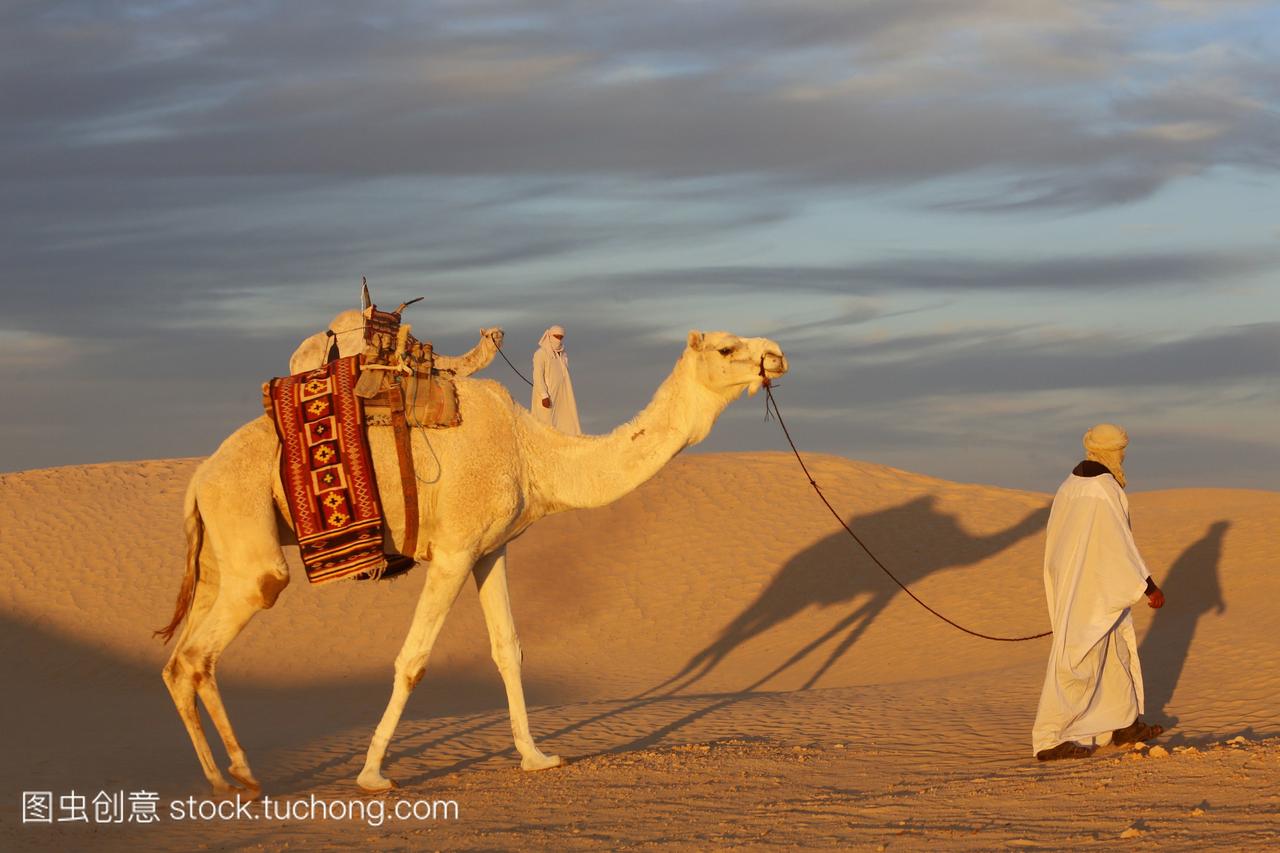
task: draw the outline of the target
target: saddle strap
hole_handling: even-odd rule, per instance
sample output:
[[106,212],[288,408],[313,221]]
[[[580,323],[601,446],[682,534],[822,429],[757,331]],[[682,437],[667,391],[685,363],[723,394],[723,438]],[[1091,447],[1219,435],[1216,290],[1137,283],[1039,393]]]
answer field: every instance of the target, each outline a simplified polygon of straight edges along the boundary
[[387,393],[390,404],[390,419],[393,430],[404,498],[404,541],[401,553],[411,558],[415,556],[419,524],[417,479],[414,470],[411,449],[411,436],[405,413],[404,386],[397,385]]

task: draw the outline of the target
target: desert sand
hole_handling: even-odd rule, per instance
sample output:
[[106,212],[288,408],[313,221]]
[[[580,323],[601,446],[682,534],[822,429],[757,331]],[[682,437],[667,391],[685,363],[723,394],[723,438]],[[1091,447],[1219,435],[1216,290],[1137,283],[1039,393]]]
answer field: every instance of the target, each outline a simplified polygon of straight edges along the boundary
[[[158,674],[168,651],[150,632],[169,620],[183,569],[181,498],[197,459],[77,466],[0,475],[0,609],[3,631],[1,849],[278,849],[329,844],[385,849],[839,846],[869,849],[1121,846],[1253,849],[1280,845],[1280,652],[1273,609],[1280,596],[1280,492],[1208,489],[1142,492],[1140,469],[1129,472],[1135,536],[1169,603],[1161,612],[1135,608],[1147,694],[1147,718],[1170,726],[1158,749],[1102,750],[1089,760],[1040,764],[1030,756],[1030,735],[1049,642],[996,643],[965,636],[913,604],[858,550],[821,505],[789,454],[684,454],[638,491],[609,507],[546,518],[510,546],[509,570],[534,734],[569,764],[533,775],[520,772],[474,589],[464,589],[391,746],[386,771],[403,786],[383,800],[454,800],[457,820],[171,820],[170,801],[208,795],[191,747]],[[294,558],[294,579],[273,609],[258,616],[222,659],[218,682],[266,795],[283,800],[363,800],[353,782],[390,689],[392,665],[427,567],[395,581],[309,587]],[[928,603],[978,631],[1019,636],[1047,629],[1040,562],[1049,495],[958,483],[830,456],[808,456],[815,477],[866,543]],[[20,822],[23,793],[157,792],[159,822],[102,824]]]

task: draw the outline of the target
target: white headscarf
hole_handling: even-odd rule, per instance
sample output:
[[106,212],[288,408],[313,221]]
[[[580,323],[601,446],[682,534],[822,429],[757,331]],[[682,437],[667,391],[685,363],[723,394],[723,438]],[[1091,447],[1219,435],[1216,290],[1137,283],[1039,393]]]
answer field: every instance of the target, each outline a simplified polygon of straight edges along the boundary
[[565,335],[565,330],[559,325],[553,325],[546,330],[539,341],[539,347],[554,355],[555,357],[567,362],[567,356],[564,352],[563,344],[563,340],[555,337],[555,335]]
[[1120,426],[1104,422],[1093,427],[1086,432],[1082,442],[1086,452],[1086,458],[1104,464],[1123,488],[1126,484],[1123,463],[1125,450],[1129,441],[1126,431]]

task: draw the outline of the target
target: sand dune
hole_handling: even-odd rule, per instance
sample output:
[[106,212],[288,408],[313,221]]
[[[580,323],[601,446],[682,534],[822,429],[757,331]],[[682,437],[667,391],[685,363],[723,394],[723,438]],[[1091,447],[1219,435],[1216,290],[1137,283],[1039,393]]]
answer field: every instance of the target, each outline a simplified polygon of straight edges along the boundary
[[[197,764],[158,675],[167,651],[149,633],[169,619],[182,570],[181,496],[197,460],[119,463],[0,475],[0,629],[4,650],[5,795],[0,810],[0,844],[8,848],[82,842],[133,847],[250,846],[337,839],[367,845],[469,847],[745,843],[991,846],[1065,845],[1138,835],[1174,846],[1213,842],[1247,846],[1279,839],[1280,669],[1270,604],[1278,599],[1280,492],[1203,489],[1131,493],[1135,535],[1170,604],[1163,611],[1135,610],[1151,717],[1173,724],[1168,758],[1139,760],[1117,750],[1065,768],[1028,761],[1030,731],[1048,640],[1011,644],[968,638],[916,606],[865,558],[815,498],[790,455],[764,454],[683,455],[643,488],[610,507],[547,518],[510,546],[511,587],[534,729],[544,748],[570,758],[570,766],[534,776],[516,771],[502,692],[473,592],[463,592],[389,753],[388,772],[405,785],[396,797],[451,796],[461,804],[458,822],[370,827],[358,822],[163,824],[147,827],[21,826],[17,810],[23,790],[158,789],[163,799],[203,793]],[[219,678],[231,715],[269,794],[354,798],[353,779],[389,690],[391,667],[425,573],[421,567],[403,580],[310,588],[299,570],[274,609],[259,615],[223,658]],[[1022,636],[1047,629],[1040,564],[1049,495],[961,484],[839,458],[815,456],[812,472],[864,541],[926,601],[976,631]],[[1083,794],[1089,805],[1064,824],[1061,801]]]

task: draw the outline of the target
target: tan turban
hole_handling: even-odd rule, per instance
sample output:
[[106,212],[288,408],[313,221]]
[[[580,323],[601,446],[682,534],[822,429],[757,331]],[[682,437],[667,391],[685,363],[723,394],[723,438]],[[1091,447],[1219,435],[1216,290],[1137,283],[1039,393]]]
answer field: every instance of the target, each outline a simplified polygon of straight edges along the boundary
[[1086,458],[1104,464],[1123,488],[1126,484],[1123,463],[1125,451],[1129,440],[1126,431],[1118,425],[1103,423],[1093,427],[1086,432],[1083,438],[1083,445],[1086,451]]

